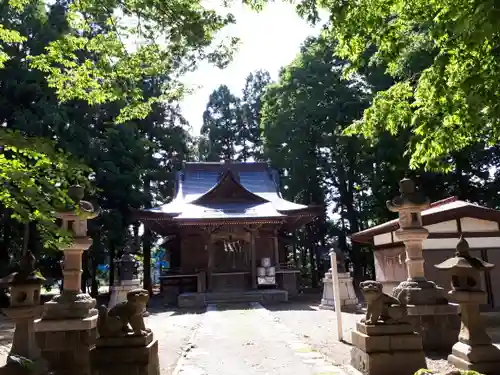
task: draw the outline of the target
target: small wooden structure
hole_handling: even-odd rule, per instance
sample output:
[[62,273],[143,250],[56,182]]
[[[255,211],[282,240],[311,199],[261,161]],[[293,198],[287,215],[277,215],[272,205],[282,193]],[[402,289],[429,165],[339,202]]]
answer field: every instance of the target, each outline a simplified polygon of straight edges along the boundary
[[[431,204],[429,208],[422,212],[422,224],[430,233],[423,243],[423,250],[425,262],[425,273],[427,278],[434,281],[446,290],[450,290],[450,282],[446,275],[436,270],[434,266],[453,256],[459,239],[463,235],[469,243],[471,255],[492,263],[500,264],[500,211],[484,207],[458,199],[454,196]],[[376,277],[384,286],[384,291],[388,293],[402,281],[407,279],[404,244],[397,238],[395,232],[400,227],[396,219],[353,234],[352,240],[359,243],[369,244],[373,246]],[[500,308],[500,285],[491,281],[500,278],[500,268],[483,275],[482,279],[483,287],[487,294],[488,300],[487,306],[491,308]]]
[[165,238],[171,268],[161,276],[163,292],[167,301],[173,303],[195,293],[202,294],[206,304],[209,293],[217,294],[217,299],[223,298],[220,294],[237,295],[259,289],[258,269],[263,259],[266,264],[271,259],[272,267],[264,266],[276,276],[276,286],[290,294],[296,293],[298,270],[288,264],[284,243],[279,233],[289,232],[312,221],[323,208],[296,204],[283,199],[279,191],[279,175],[265,163],[186,163],[183,170],[177,173],[174,198],[171,202],[152,209],[137,212],[136,217],[148,227]]

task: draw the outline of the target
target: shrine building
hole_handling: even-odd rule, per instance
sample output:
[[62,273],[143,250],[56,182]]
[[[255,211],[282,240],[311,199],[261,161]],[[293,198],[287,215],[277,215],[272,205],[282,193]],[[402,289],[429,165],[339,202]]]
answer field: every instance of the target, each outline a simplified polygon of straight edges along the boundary
[[174,199],[169,203],[147,210],[142,210],[135,215],[144,225],[164,238],[164,243],[170,267],[160,275],[162,292],[167,303],[177,303],[181,306],[201,306],[212,302],[231,301],[286,301],[289,295],[297,294],[299,270],[289,261],[285,234],[307,224],[324,211],[322,207],[297,204],[283,199],[280,193],[279,174],[265,163],[258,162],[248,163],[227,162],[221,163],[195,162],[185,164],[183,170],[176,173]]

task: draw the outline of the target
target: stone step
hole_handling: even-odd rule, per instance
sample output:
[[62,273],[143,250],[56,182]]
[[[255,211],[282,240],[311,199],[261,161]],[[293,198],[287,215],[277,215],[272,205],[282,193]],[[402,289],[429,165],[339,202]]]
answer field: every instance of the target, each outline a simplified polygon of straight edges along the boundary
[[284,291],[276,291],[268,292],[262,291],[260,292],[223,292],[200,294],[197,293],[180,295],[178,299],[178,303],[180,307],[206,306],[207,304],[228,303],[236,303],[259,302],[263,303],[276,302],[283,302],[287,301],[287,293]]

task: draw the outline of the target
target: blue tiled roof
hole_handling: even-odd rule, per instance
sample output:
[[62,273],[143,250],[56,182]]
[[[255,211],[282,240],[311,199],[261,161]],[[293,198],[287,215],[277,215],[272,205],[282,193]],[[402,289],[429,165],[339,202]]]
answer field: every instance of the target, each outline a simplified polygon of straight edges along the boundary
[[205,205],[195,204],[197,200],[216,186],[225,170],[222,165],[218,168],[212,164],[204,171],[202,163],[198,163],[196,169],[187,167],[184,172],[178,174],[176,197],[172,202],[147,211],[172,215],[174,219],[193,219],[234,218],[277,218],[286,216],[287,211],[291,211],[303,209],[307,206],[287,201],[279,196],[277,184],[273,179],[273,171],[263,163],[256,163],[252,166],[254,170],[241,170],[253,163],[234,164],[230,166],[231,173],[238,178],[241,186],[248,191],[264,199],[266,202],[225,203]]

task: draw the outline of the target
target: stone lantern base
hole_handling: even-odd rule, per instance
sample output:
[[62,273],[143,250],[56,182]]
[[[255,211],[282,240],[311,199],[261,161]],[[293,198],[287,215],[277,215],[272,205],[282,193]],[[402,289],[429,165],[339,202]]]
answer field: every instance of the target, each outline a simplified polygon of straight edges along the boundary
[[44,304],[43,320],[62,319],[82,319],[90,316],[97,315],[98,311],[95,308],[96,300],[86,293],[72,293],[64,290],[61,295],[57,295],[51,300]]
[[139,278],[134,280],[122,280],[118,286],[111,286],[110,300],[108,306],[109,310],[110,309],[117,304],[123,302],[127,301],[127,293],[134,289],[140,288],[140,282]]
[[400,283],[393,291],[393,295],[397,297],[407,308],[408,320],[412,325],[416,332],[421,333],[424,351],[435,352],[449,353],[452,347],[455,343],[460,330],[459,306],[455,304],[450,304],[444,296],[444,290],[431,281],[423,280],[410,280]]
[[3,312],[15,323],[16,327],[14,333],[13,341],[7,362],[7,367],[11,361],[9,359],[11,355],[21,356],[35,362],[35,374],[44,373],[47,369],[47,362],[42,358],[40,350],[35,339],[34,318],[40,315],[40,306],[24,306],[22,307],[12,307],[4,309]]
[[456,367],[462,370],[467,370],[476,371],[482,374],[500,374],[500,349],[492,344],[479,345],[473,346],[461,342],[457,342],[452,349],[452,353],[448,357],[448,361]]
[[36,339],[41,351],[42,356],[49,364],[50,369],[54,371],[58,374],[67,375],[91,375],[90,358],[90,352],[95,348],[95,344],[97,337],[97,314],[92,316],[78,319],[73,318],[69,319],[39,319],[35,321],[36,333]]
[[[358,308],[358,300],[354,290],[352,278],[349,273],[338,273],[339,283],[339,288],[341,307],[342,311],[356,311]],[[319,308],[323,309],[334,310],[335,308],[335,300],[331,270],[325,273],[325,277],[323,280],[323,294]]]

